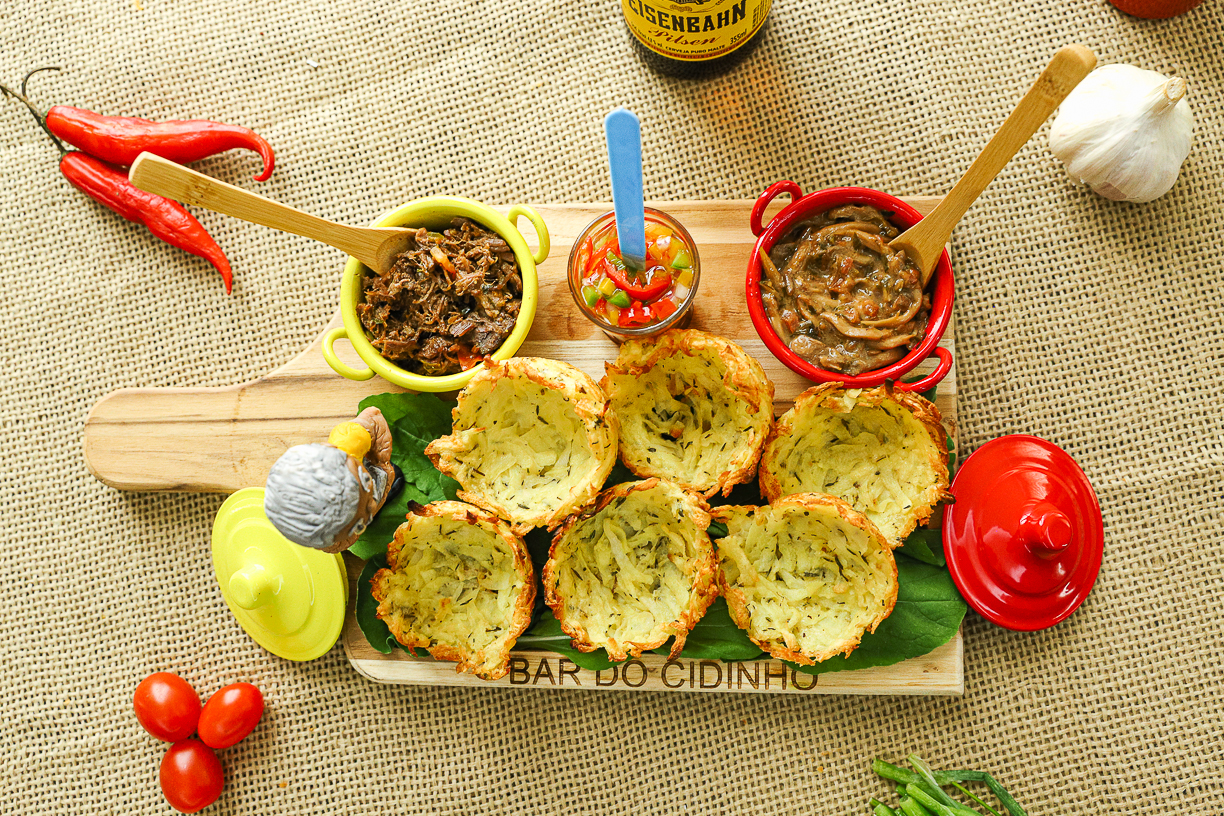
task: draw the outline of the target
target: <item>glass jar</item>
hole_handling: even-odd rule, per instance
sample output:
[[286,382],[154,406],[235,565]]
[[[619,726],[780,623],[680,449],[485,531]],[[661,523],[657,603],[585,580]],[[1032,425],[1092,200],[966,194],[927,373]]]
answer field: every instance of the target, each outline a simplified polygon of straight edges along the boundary
[[[607,335],[618,342],[626,337],[650,337],[671,328],[684,328],[689,324],[700,278],[700,261],[695,243],[684,226],[664,212],[647,207],[645,213],[648,266],[653,253],[663,252],[672,259],[665,267],[672,279],[663,292],[647,300],[636,299],[600,271],[600,259],[610,247],[615,253],[620,248],[615,236],[615,213],[610,212],[600,215],[584,228],[572,247],[568,262],[569,285],[577,308]],[[650,321],[637,325],[622,325],[621,310],[629,310],[629,319],[636,321],[648,314]],[[660,250],[656,242],[665,237],[670,237],[668,249]],[[675,239],[681,244],[677,250],[669,244]],[[628,300],[629,306],[617,306]],[[651,238],[651,232],[661,233]]]

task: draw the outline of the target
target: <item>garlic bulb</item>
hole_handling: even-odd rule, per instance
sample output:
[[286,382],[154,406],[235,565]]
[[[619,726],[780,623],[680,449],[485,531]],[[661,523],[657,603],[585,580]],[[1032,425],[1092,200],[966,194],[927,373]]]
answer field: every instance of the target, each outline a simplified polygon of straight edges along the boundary
[[1167,192],[1176,182],[1181,166],[1189,152],[1194,118],[1185,97],[1187,86],[1183,78],[1168,79],[1159,73],[1121,64],[1098,67],[1081,82],[1063,102],[1050,131],[1050,149],[1066,165],[1070,177],[1087,183],[1095,192],[1109,199],[1137,202],[1151,201]]

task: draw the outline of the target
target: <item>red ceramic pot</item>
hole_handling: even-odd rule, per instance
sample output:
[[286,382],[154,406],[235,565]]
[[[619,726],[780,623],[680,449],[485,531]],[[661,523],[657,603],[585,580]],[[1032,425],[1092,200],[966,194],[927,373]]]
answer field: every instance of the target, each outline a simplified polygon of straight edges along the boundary
[[[850,388],[876,387],[891,379],[898,390],[923,391],[930,389],[946,376],[952,365],[952,352],[937,345],[950,322],[954,298],[954,283],[949,255],[944,251],[928,285],[931,295],[932,307],[925,338],[900,360],[883,368],[852,376],[824,370],[807,361],[789,349],[772,327],[764,308],[760,287],[762,272],[760,251],[767,252],[799,222],[816,214],[844,204],[857,204],[875,206],[902,232],[923,218],[914,208],[897,198],[876,190],[853,187],[828,188],[803,196],[798,185],[791,181],[780,181],[768,188],[756,201],[751,212],[750,225],[754,235],[759,236],[748,263],[746,278],[746,294],[748,310],[756,331],[771,352],[790,369],[814,382],[839,382]],[[904,383],[902,378],[928,357],[938,357],[938,364],[930,374],[914,382]],[[788,193],[793,201],[763,226],[762,219],[766,207],[777,195]]]
[[1143,19],[1167,19],[1185,13],[1201,4],[1203,0],[1109,0],[1115,7],[1128,14]]

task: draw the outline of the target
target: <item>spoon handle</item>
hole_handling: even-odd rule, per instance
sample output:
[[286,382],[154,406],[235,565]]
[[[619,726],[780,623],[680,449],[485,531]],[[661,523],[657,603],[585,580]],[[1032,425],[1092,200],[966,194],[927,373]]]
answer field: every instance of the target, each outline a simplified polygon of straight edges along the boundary
[[145,151],[140,154],[130,168],[129,179],[133,185],[143,190],[247,221],[323,242],[356,258],[372,268],[377,264],[377,249],[391,231],[346,226],[317,217],[218,180]]
[[922,272],[924,284],[931,274],[955,226],[967,210],[996,176],[1080,81],[1092,71],[1096,64],[1096,58],[1092,51],[1081,45],[1068,45],[1057,51],[1049,64],[966,172],[935,210],[892,242],[893,247],[905,247]]
[[623,260],[631,268],[640,270],[645,268],[645,238],[643,176],[640,122],[636,115],[624,108],[617,108],[605,117],[605,130],[618,240]]

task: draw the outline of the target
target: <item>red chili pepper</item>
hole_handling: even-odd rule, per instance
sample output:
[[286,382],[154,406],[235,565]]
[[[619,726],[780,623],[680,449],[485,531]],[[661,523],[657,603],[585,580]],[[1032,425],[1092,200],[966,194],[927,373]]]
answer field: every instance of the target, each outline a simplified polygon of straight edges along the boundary
[[247,128],[206,120],[193,120],[158,122],[140,118],[106,116],[74,107],[58,105],[46,112],[45,121],[50,132],[67,142],[93,156],[118,165],[130,165],[142,151],[147,151],[178,163],[188,163],[232,149],[243,148],[257,152],[263,160],[263,171],[255,176],[256,181],[265,181],[271,176],[274,166],[274,153],[268,142]]
[[649,282],[636,281],[630,278],[624,262],[616,255],[609,250],[605,255],[603,261],[605,273],[623,290],[633,299],[644,301],[650,301],[659,295],[671,285],[671,276],[661,267],[655,268],[653,276]]
[[228,293],[232,292],[232,272],[228,261],[223,252],[202,225],[184,208],[176,202],[139,189],[132,185],[122,169],[80,152],[66,152],[60,160],[60,170],[67,180],[82,191],[128,220],[144,225],[153,235],[170,244],[209,261],[221,275]]

